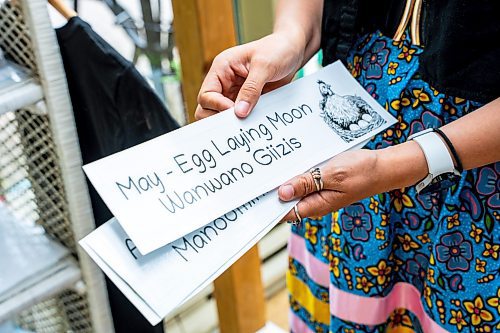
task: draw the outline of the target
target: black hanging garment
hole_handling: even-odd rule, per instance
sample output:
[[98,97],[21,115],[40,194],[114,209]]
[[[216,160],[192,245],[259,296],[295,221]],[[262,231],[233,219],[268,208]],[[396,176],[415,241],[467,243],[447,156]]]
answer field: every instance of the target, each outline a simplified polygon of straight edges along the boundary
[[[163,103],[150,86],[130,62],[125,59],[105,41],[85,22],[78,17],[72,17],[66,25],[56,30],[65,70],[76,123],[82,156],[84,164],[88,163],[133,146],[178,128],[176,121],[171,117]],[[153,328],[116,287],[106,278],[112,314],[116,332],[161,333],[163,329],[161,323]],[[95,221],[98,226],[110,219],[112,215],[89,182],[89,190]]]

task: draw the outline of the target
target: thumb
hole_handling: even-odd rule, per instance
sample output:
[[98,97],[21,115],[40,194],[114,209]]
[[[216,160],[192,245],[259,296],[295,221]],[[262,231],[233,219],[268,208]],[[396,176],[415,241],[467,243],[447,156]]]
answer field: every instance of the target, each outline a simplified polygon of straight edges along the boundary
[[265,68],[256,68],[253,70],[251,69],[237,96],[234,109],[237,116],[243,118],[248,116],[251,111],[256,105],[261,94],[264,86],[267,82],[268,78],[268,75]]
[[281,186],[278,191],[279,198],[284,201],[290,201],[297,198],[301,198],[306,196],[316,191],[316,186],[313,178],[310,172],[308,172],[294,178]]

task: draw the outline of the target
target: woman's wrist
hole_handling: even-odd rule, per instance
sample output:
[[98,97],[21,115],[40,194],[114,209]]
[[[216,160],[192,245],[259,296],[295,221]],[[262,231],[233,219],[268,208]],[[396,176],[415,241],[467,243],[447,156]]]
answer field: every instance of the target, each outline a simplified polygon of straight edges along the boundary
[[279,34],[294,43],[295,47],[303,54],[303,60],[300,67],[306,63],[319,49],[321,36],[321,26],[323,7],[323,0],[310,0],[306,1],[298,0],[293,1],[287,0],[282,0],[277,3],[275,21],[273,29],[273,34]]
[[380,192],[384,192],[413,185],[427,176],[428,172],[428,168],[425,156],[419,145],[414,140],[397,145],[377,150],[377,158],[375,174],[377,186],[380,190]]
[[308,41],[305,33],[302,29],[295,27],[294,28],[290,27],[290,29],[283,28],[273,31],[272,35],[276,36],[278,41],[279,40],[286,43],[290,51],[289,52],[299,55],[301,59],[301,63],[305,62],[304,56]]

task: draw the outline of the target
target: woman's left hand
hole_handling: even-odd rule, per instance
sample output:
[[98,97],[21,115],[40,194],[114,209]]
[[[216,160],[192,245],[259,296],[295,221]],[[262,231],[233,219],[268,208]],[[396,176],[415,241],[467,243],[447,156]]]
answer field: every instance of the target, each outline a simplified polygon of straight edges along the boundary
[[[424,155],[417,143],[412,140],[391,147],[375,150],[369,150],[347,151],[334,157],[321,167],[321,173],[325,189],[317,193],[312,175],[308,172],[292,179],[281,186],[278,193],[281,200],[288,201],[298,198],[302,198],[298,204],[298,211],[301,217],[321,216],[339,209],[367,197],[384,192],[413,185],[424,178],[428,173],[427,163]],[[442,127],[443,131],[454,144],[465,170],[479,167],[500,160],[500,150],[498,146],[500,135],[500,97],[475,111]],[[291,210],[283,220],[296,220],[295,212]]]
[[[305,173],[294,178],[282,185],[278,191],[280,199],[284,201],[289,201],[298,198],[302,198],[298,204],[298,213],[303,217],[321,216],[333,211],[337,210],[349,204],[379,192],[379,185],[376,181],[381,178],[373,172],[377,169],[377,151],[365,150],[343,152],[330,160],[325,165],[320,168],[323,182],[323,190],[317,193],[314,181],[310,172]],[[292,209],[284,218],[284,220],[296,220],[295,212]]]
[[[335,156],[320,168],[323,184],[323,190],[317,192],[311,172],[307,172],[292,179],[281,186],[278,191],[280,199],[284,201],[290,201],[301,197],[297,207],[301,218],[321,216],[337,210],[362,199],[376,194],[412,184],[426,176],[427,166],[422,152],[416,143],[410,142],[394,147],[378,150],[363,150],[348,151]],[[282,220],[296,220],[296,215],[292,209]]]

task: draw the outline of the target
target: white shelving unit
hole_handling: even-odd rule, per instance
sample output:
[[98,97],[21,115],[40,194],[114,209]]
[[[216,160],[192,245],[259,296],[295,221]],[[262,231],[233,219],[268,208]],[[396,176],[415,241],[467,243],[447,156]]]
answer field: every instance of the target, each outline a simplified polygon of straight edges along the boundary
[[77,245],[77,241],[95,228],[85,180],[81,168],[81,158],[75,125],[64,72],[57,41],[48,16],[46,0],[0,1],[0,46],[9,59],[30,70],[34,77],[0,89],[0,251],[0,281],[5,287],[0,286],[0,321],[11,320],[27,330],[37,332],[113,332],[113,328],[103,275]]
[[0,91],[0,115],[8,112],[14,110],[21,109],[36,103],[43,99],[43,91],[41,86],[32,80],[28,80],[16,84],[12,87]]
[[0,245],[2,274],[0,276],[0,323],[9,319],[14,315],[48,298],[55,296],[66,289],[74,287],[81,279],[81,272],[75,261],[68,250],[48,237],[43,231],[26,221],[19,221],[10,213],[5,205],[0,202]]

